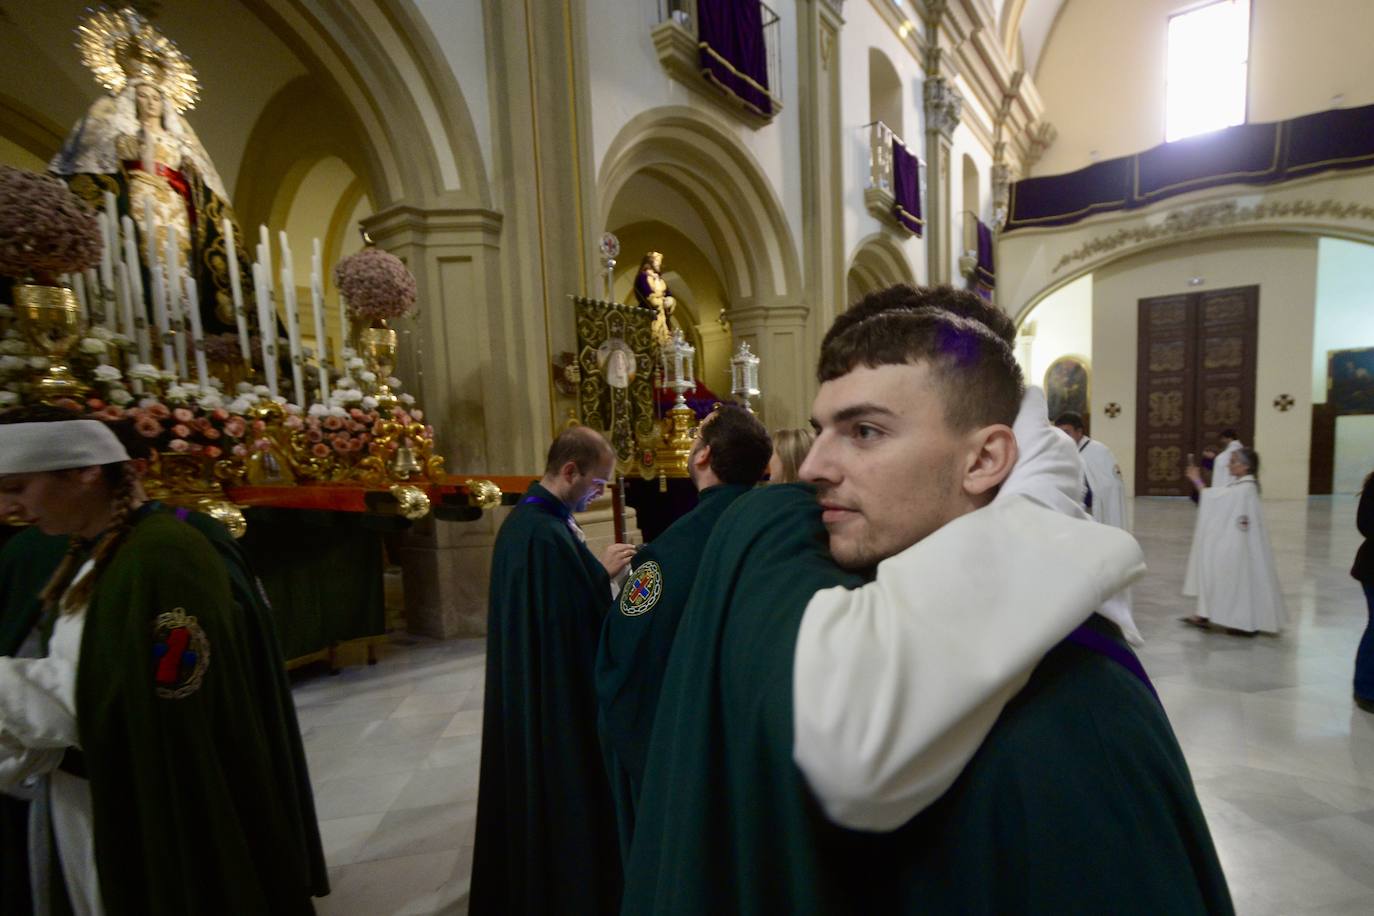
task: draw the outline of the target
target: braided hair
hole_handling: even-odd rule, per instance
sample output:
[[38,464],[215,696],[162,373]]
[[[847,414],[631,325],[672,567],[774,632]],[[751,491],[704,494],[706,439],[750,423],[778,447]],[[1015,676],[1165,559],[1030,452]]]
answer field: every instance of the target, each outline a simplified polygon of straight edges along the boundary
[[[132,527],[138,483],[137,473],[132,463],[125,461],[101,465],[103,477],[111,491],[112,513],[109,525],[94,539],[72,537],[66,554],[39,595],[45,613],[59,604],[63,614],[77,611],[88,603],[96,581]],[[54,422],[82,419],[80,413],[64,408],[42,405],[11,409],[0,415],[0,424],[35,422]],[[72,584],[83,564],[88,552],[93,564],[91,572]]]

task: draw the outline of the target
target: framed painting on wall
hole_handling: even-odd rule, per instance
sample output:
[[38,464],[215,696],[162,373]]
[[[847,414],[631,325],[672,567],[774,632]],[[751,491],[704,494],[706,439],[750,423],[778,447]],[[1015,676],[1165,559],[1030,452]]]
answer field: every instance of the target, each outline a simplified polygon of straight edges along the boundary
[[1328,351],[1327,402],[1337,415],[1358,414],[1374,414],[1374,347]]
[[1075,412],[1083,416],[1085,431],[1090,433],[1091,416],[1090,411],[1090,369],[1088,360],[1080,356],[1067,355],[1056,359],[1047,370],[1044,377],[1044,386],[1051,423],[1064,412]]

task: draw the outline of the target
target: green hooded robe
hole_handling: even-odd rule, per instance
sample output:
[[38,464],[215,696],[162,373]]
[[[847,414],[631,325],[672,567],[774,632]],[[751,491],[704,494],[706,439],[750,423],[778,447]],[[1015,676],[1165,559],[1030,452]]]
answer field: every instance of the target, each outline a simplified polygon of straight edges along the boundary
[[297,758],[299,735],[290,733],[274,683],[282,661],[262,639],[263,621],[256,611],[238,606],[225,564],[206,539],[167,512],[145,509],[97,581],[87,613],[78,669],[77,718],[92,795],[96,854],[104,904],[109,914],[259,913],[294,914],[313,912],[310,896],[326,890],[309,796],[301,798],[304,761]]
[[594,669],[598,636],[611,592],[605,569],[572,532],[568,508],[536,482],[504,522],[495,543],[490,587],[480,779],[470,905],[471,914],[604,914],[617,910],[621,873],[612,802],[597,735]]
[[698,505],[635,554],[625,586],[605,617],[597,658],[596,677],[602,741],[615,803],[622,855],[628,854],[649,741],[667,661],[682,614],[693,585],[707,539],[723,512],[738,498],[753,488],[749,485],[723,484],[701,490]]
[[[817,589],[861,584],[835,566],[826,549],[827,537],[809,487],[773,486],[738,499],[715,527],[669,661],[649,755],[635,836],[627,867],[624,914],[1109,913],[1232,913],[1229,895],[1183,758],[1162,710],[1145,685],[1114,660],[1070,642],[1054,648],[1007,708],[965,771],[939,802],[889,834],[840,829],[825,818],[793,759],[793,651],[806,604]],[[1111,635],[1111,625],[1095,618],[1092,627]]]

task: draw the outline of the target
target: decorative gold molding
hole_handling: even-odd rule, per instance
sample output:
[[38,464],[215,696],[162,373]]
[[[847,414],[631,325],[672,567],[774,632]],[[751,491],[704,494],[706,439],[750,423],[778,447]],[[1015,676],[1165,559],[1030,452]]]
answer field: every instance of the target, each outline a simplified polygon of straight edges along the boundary
[[1374,220],[1374,207],[1327,198],[1323,200],[1267,201],[1251,206],[1240,206],[1235,200],[1198,206],[1191,209],[1169,212],[1161,223],[1120,230],[1092,239],[1060,258],[1052,270],[1053,275],[1072,263],[1112,252],[1125,246],[1163,239],[1180,238],[1207,230],[1272,219],[1293,217]]

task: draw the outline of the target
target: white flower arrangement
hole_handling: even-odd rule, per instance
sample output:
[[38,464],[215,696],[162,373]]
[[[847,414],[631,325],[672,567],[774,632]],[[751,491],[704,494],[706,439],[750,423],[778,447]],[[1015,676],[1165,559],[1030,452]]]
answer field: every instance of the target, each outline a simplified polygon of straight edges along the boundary
[[134,346],[134,341],[128,335],[121,333],[113,333],[107,338],[110,343],[122,349],[132,349]]
[[366,364],[364,360],[355,356],[346,359],[345,364],[348,369],[353,370],[364,369]]
[[192,396],[192,390],[185,386],[177,384],[169,386],[166,391],[166,399],[173,401],[186,401]]
[[391,376],[386,379],[386,384],[391,388],[395,390],[400,390],[403,386],[401,381],[398,377]]
[[0,353],[11,355],[25,354],[28,348],[21,339],[16,336],[12,337],[8,337],[4,340],[0,342]]
[[102,325],[93,325],[90,329],[90,336],[98,339],[102,341],[109,341],[114,337],[114,332]]
[[126,406],[133,401],[133,395],[127,390],[120,388],[114,388],[109,393],[109,400],[117,405],[122,407]]
[[226,408],[230,413],[237,414],[243,414],[252,408],[253,402],[243,397],[239,397],[228,404]]
[[408,393],[403,393],[399,395],[399,400],[408,407],[414,405],[416,399],[414,396]]
[[356,350],[352,347],[346,346],[342,350],[342,355],[345,361],[356,358],[357,354]]
[[376,398],[371,396],[364,396],[361,401],[361,407],[365,410],[373,410],[377,408],[378,402]]
[[264,385],[256,385],[252,387],[252,393],[261,398],[271,397],[271,392],[268,386]]
[[362,382],[370,385],[376,382],[377,377],[375,373],[366,370],[359,373],[359,378]]
[[303,412],[299,405],[292,403],[288,403],[285,407],[285,414],[299,416]]
[[330,408],[324,404],[316,402],[310,405],[308,411],[308,415],[312,417],[319,418],[329,415]]
[[10,373],[23,370],[27,365],[27,360],[21,357],[7,354],[0,357],[0,372]]
[[122,374],[118,368],[110,365],[101,365],[94,368],[93,375],[96,381],[106,383],[118,381],[122,378]]
[[156,381],[160,379],[162,373],[155,366],[145,363],[135,363],[128,369],[127,374],[128,378],[135,380],[148,381]]
[[341,376],[336,383],[336,387],[344,389],[356,389],[358,386],[357,381],[349,375]]
[[348,416],[348,413],[346,409],[340,406],[333,406],[329,408],[328,415],[331,416],[343,418]]
[[223,406],[223,398],[217,393],[212,391],[198,396],[197,401],[201,407],[212,410]]
[[250,393],[254,390],[254,386],[250,383],[245,381],[241,381],[236,384],[236,392],[240,394],[245,394]]
[[90,355],[100,355],[105,353],[107,349],[107,345],[105,341],[96,337],[86,337],[81,340],[80,345],[81,352]]
[[40,370],[44,370],[48,368],[50,364],[48,358],[40,356],[33,356],[28,359],[28,364],[31,369]]
[[344,403],[356,403],[362,401],[364,396],[362,392],[354,387],[347,389],[342,389],[340,393],[340,400]]

